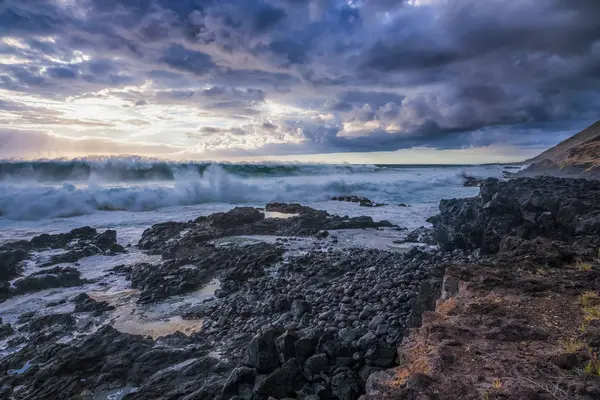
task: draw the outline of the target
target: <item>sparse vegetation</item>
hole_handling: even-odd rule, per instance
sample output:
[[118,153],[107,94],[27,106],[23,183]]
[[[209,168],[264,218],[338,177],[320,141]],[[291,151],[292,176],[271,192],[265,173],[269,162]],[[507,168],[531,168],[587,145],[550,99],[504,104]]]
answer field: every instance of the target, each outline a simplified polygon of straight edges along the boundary
[[584,342],[577,340],[566,340],[566,339],[561,341],[561,345],[565,352],[569,354],[573,354],[587,347],[587,346]]
[[535,274],[538,275],[543,275],[547,272],[546,271],[544,268],[540,267],[539,267],[535,270]]
[[597,353],[593,353],[592,355],[592,359],[586,364],[583,370],[583,373],[587,376],[589,376],[600,377],[600,360],[598,360]]
[[526,378],[524,380],[529,383],[533,385],[536,389],[540,389],[549,394],[555,399],[560,400],[568,400],[575,399],[568,392],[561,388],[558,384],[554,383],[543,383],[539,382]]
[[582,293],[580,302],[583,308],[584,318],[586,322],[588,322],[596,320],[600,320],[600,296],[596,292],[590,291]]
[[576,265],[576,269],[579,269],[577,270],[582,271],[587,272],[592,270],[592,265],[591,263],[583,262],[578,262]]
[[503,385],[502,381],[499,379],[495,379],[492,384],[492,386],[494,390],[498,390],[502,389]]

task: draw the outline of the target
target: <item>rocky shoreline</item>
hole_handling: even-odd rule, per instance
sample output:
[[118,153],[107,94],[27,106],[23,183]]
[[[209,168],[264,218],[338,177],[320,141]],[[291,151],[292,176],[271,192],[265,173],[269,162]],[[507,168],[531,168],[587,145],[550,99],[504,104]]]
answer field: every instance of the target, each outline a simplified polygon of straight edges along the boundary
[[[600,289],[600,277],[597,265],[600,228],[600,183],[581,180],[538,178],[502,182],[492,179],[483,181],[477,198],[441,201],[439,214],[430,219],[432,227],[403,233],[400,242],[422,242],[406,251],[337,247],[337,231],[352,229],[385,229],[402,232],[387,221],[337,216],[297,204],[272,203],[263,210],[243,207],[185,222],[168,222],[155,225],[144,232],[136,248],[157,257],[157,262],[118,265],[106,274],[128,280],[138,307],[147,307],[191,295],[218,282],[211,298],[178,311],[183,321],[198,321],[200,328],[188,334],[177,332],[153,338],[121,332],[110,325],[110,317],[119,306],[82,292],[60,304],[46,305],[62,312],[24,312],[15,322],[0,324],[0,338],[13,350],[0,359],[0,398],[28,399],[47,398],[95,399],[100,398],[131,399],[163,398],[236,400],[283,399],[316,400],[456,398],[480,398],[490,382],[473,386],[473,391],[451,391],[460,376],[430,365],[460,364],[462,352],[440,361],[432,355],[445,352],[446,338],[467,345],[456,327],[474,319],[461,319],[462,307],[452,315],[442,306],[464,295],[465,282],[476,282],[479,296],[503,286],[529,297],[552,291],[575,296]],[[134,250],[117,245],[116,232],[85,227],[60,235],[46,235],[0,247],[0,301],[49,288],[78,287],[88,281],[79,276],[78,261],[92,255],[111,256]],[[490,328],[498,332],[485,340],[501,340],[512,331],[529,332],[524,340],[543,342],[561,335],[549,333],[506,310]],[[420,348],[424,328],[431,334],[434,309],[457,320],[446,321],[448,334],[428,337],[426,354],[415,358],[405,349]],[[41,249],[57,249],[37,270],[20,279],[24,266]],[[587,382],[576,389],[556,385],[575,396],[595,396],[594,377],[580,377]],[[591,265],[586,275],[574,277],[559,271],[579,262]],[[534,284],[530,272],[545,267],[549,273]],[[589,363],[582,352],[572,369]],[[593,337],[585,343],[593,351],[600,351]],[[566,285],[556,286],[558,279],[572,279]],[[593,336],[595,320],[585,326]],[[485,319],[488,311],[478,311],[480,316]],[[283,214],[273,219],[268,213]]]
[[442,289],[434,310],[424,312],[422,326],[410,330],[398,348],[398,367],[372,374],[368,380],[363,400],[420,399],[600,399],[600,363],[597,357],[600,348],[600,183],[595,181],[538,177],[501,182],[493,179],[485,180],[477,198],[442,201],[439,214],[430,219],[434,227],[434,236],[441,248],[450,251],[459,248],[469,251],[474,257],[467,263],[457,263],[446,269]]

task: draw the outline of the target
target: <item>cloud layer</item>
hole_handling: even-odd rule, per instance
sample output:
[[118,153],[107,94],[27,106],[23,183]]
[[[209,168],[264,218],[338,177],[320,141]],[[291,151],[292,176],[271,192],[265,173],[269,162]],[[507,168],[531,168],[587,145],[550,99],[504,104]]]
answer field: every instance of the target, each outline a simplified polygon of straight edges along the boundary
[[[548,146],[560,140],[553,132],[577,129],[600,117],[600,2],[593,0],[393,0],[180,0],[5,0],[0,6],[0,124],[16,144],[18,135],[83,140],[97,140],[116,149],[197,154],[262,155],[386,151],[422,146],[445,149],[491,145]],[[22,147],[5,145],[0,155],[19,156]]]

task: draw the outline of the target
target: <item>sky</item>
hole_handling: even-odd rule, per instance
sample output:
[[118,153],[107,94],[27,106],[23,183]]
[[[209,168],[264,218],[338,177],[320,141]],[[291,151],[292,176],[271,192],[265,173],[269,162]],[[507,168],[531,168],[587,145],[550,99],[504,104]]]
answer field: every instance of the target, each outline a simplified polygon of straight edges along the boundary
[[0,158],[27,158],[130,154],[179,159],[246,160],[292,160],[327,162],[410,163],[467,163],[519,161],[533,156],[600,119],[600,1],[596,0],[45,0],[0,0]]

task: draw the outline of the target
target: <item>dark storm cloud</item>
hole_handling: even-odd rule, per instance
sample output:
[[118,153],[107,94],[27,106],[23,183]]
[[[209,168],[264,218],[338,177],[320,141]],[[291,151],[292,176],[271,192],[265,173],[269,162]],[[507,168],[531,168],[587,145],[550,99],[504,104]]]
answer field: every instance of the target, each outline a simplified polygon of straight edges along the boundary
[[364,91],[347,91],[342,93],[341,93],[336,101],[329,101],[324,104],[324,108],[334,111],[349,111],[358,106],[361,107],[365,105],[368,105],[372,107],[380,107],[390,103],[400,104],[403,100],[404,96],[394,93],[386,92]]
[[17,33],[34,34],[51,34],[57,31],[65,21],[66,17],[61,9],[51,2],[40,0],[32,0],[28,1],[16,0],[5,0],[0,6],[0,36]]
[[52,78],[63,79],[75,79],[78,75],[79,72],[77,68],[73,67],[51,67],[46,70],[47,75]]
[[264,32],[273,28],[279,23],[283,21],[287,16],[284,10],[273,6],[269,4],[263,4],[256,14],[254,23],[254,27],[257,32]]
[[204,53],[190,50],[178,44],[173,44],[168,47],[164,55],[160,60],[172,68],[193,73],[193,74],[200,75],[207,73],[215,66],[210,56]]
[[[591,121],[600,117],[600,0],[458,0],[436,1],[417,7],[400,0],[339,1],[335,0],[81,0],[72,2],[7,0],[0,3],[0,35],[18,42],[0,41],[0,56],[11,62],[0,63],[0,89],[56,99],[78,96],[98,96],[100,90],[152,83],[152,91],[124,90],[115,94],[130,105],[181,104],[198,108],[198,115],[215,115],[243,120],[252,119],[252,130],[273,135],[300,128],[304,143],[271,145],[264,150],[303,148],[313,151],[372,151],[426,145],[448,148],[507,141],[526,145],[527,126],[534,136],[542,135],[536,127],[543,123],[546,128],[575,121]],[[295,107],[290,116],[263,115],[266,101],[273,99],[283,105]],[[233,128],[227,128],[221,134],[243,136]],[[314,113],[330,114],[326,120],[315,119]],[[307,110],[307,116],[296,110]],[[0,107],[16,107],[2,103]]]
[[457,62],[470,60],[500,51],[506,55],[519,56],[519,52],[539,52],[567,56],[587,53],[600,37],[600,26],[597,22],[599,3],[585,0],[581,1],[545,0],[524,0],[513,2],[507,7],[506,2],[495,0],[482,4],[473,0],[454,0],[440,5],[436,13],[425,13],[421,15],[404,15],[388,28],[368,51],[364,66],[383,71],[441,67]]

